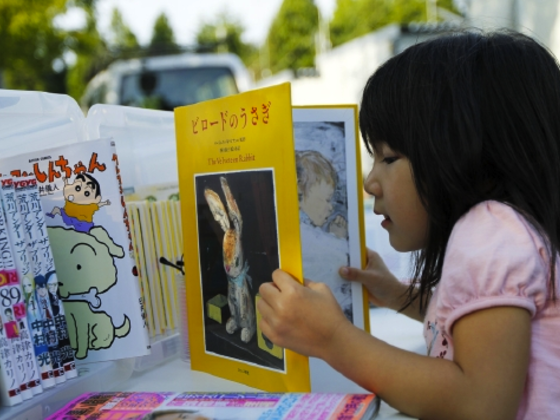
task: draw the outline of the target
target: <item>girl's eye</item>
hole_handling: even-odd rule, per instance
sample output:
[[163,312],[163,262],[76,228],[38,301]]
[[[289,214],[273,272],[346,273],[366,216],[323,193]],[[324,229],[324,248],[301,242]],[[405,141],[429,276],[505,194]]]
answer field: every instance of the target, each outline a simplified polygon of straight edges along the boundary
[[399,158],[397,157],[385,157],[382,162],[387,163],[385,164],[390,164],[394,162]]

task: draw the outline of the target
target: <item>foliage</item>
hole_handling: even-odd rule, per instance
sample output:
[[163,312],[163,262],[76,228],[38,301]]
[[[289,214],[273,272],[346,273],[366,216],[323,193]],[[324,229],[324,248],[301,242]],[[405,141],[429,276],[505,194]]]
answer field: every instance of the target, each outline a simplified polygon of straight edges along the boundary
[[157,18],[154,25],[152,36],[148,49],[148,55],[159,55],[170,54],[180,52],[180,48],[176,43],[173,30],[166,15],[162,12]]
[[197,33],[196,38],[198,49],[203,52],[230,52],[238,55],[244,62],[248,66],[254,58],[256,53],[256,47],[249,43],[245,43],[241,38],[245,29],[241,23],[227,14],[226,12],[219,13],[213,22],[204,22],[201,26]]
[[74,31],[69,32],[68,37],[68,47],[75,57],[74,63],[69,66],[66,82],[66,92],[78,101],[83,94],[88,81],[98,72],[104,68],[114,59],[109,50],[109,45],[98,31],[94,3],[85,5],[84,9],[86,13],[86,23],[84,28]]
[[0,5],[0,67],[6,87],[17,89],[33,89],[48,90],[57,92],[64,89],[64,67],[59,65],[57,72],[53,68],[56,59],[60,59],[64,47],[65,34],[52,23],[56,17],[62,15],[66,12],[66,0],[30,0],[24,2],[20,0],[1,0]]
[[315,45],[315,37],[318,26],[318,10],[313,0],[283,0],[281,7],[270,27],[264,48],[268,53],[270,71],[275,72],[285,69],[297,70],[299,68],[314,67]]
[[114,49],[118,51],[137,51],[140,47],[136,36],[124,21],[121,13],[116,7],[113,10],[110,28],[111,33],[108,40],[109,45]]
[[[406,24],[413,22],[427,22],[427,0],[337,0],[336,6],[330,26],[330,38],[333,46],[337,46],[354,38],[364,35],[390,23]],[[437,0],[437,7],[456,12],[452,0]]]

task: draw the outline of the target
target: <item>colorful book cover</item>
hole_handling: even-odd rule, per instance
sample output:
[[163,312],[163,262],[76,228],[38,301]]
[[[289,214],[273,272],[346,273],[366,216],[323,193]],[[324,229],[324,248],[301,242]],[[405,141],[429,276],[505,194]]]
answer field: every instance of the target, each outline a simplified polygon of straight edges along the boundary
[[36,295],[36,289],[34,277],[31,269],[29,251],[23,223],[18,209],[14,185],[11,177],[2,177],[0,181],[0,195],[4,212],[8,234],[13,248],[15,264],[23,292],[23,297],[29,328],[43,388],[50,388],[56,384],[46,334],[44,321]]
[[23,401],[19,384],[19,380],[16,371],[17,368],[14,361],[10,342],[1,315],[0,317],[0,398],[0,403],[4,406],[11,406],[19,404]]
[[[33,176],[19,178],[14,180],[14,186],[17,204],[26,238],[34,280],[36,297],[43,322],[44,334],[46,338],[56,383],[61,383],[75,375],[76,370],[73,355],[69,343],[66,322],[60,311],[60,304],[55,309],[51,296],[51,292],[55,292],[58,284],[54,261],[45,229],[44,216],[38,204],[39,200],[37,182]],[[67,376],[66,371],[72,371],[73,375]]]
[[44,392],[41,382],[41,375],[35,355],[31,332],[26,314],[26,306],[20,277],[16,267],[15,254],[9,235],[10,228],[6,222],[6,218],[3,210],[0,205],[0,247],[2,263],[4,268],[2,279],[3,285],[0,294],[0,299],[3,299],[2,307],[9,301],[11,307],[5,308],[5,313],[7,317],[13,317],[17,325],[25,369],[25,384],[26,388],[31,390],[34,395]]
[[142,312],[142,304],[134,261],[133,250],[118,168],[117,156],[111,140],[104,139],[77,143],[15,156],[0,161],[0,172],[13,176],[32,175],[37,179],[39,194],[47,225],[48,237],[51,243],[59,289],[67,319],[70,343],[76,359],[89,362],[111,360],[145,355],[149,353],[149,342]]
[[185,269],[191,363],[192,369],[203,371],[263,390],[278,392],[311,391],[308,358],[283,348],[277,353],[270,353],[271,346],[258,330],[255,298],[261,283],[270,281],[272,272],[280,267],[303,281],[299,229],[292,228],[299,225],[296,170],[292,126],[292,110],[289,83],[175,109],[175,114]]
[[378,406],[378,401],[374,394],[299,393],[161,393],[139,392],[113,392],[111,393],[88,393],[77,398],[56,413],[48,417],[47,420],[84,420],[89,419],[122,420],[126,419],[147,420],[172,420],[176,419],[209,420],[283,420],[294,419],[317,420],[369,420],[375,417]]

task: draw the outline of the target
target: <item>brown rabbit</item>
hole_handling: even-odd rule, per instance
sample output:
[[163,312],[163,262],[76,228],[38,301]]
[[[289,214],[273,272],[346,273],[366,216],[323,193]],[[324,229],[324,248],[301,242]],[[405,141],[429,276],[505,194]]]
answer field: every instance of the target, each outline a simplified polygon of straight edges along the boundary
[[244,258],[241,238],[242,234],[242,218],[235,200],[225,177],[220,177],[221,186],[226,199],[227,212],[218,194],[213,190],[206,188],[204,194],[214,218],[219,224],[224,232],[223,245],[223,262],[228,281],[228,304],[231,316],[226,323],[226,331],[231,335],[241,327],[241,340],[248,343],[254,334],[256,328],[254,306],[249,288],[252,284],[251,278],[248,274],[249,267]]

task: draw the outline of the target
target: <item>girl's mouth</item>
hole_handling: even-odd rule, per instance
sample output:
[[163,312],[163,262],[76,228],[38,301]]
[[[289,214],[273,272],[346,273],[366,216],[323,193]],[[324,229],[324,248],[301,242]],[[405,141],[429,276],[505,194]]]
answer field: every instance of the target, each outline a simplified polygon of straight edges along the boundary
[[386,229],[391,222],[391,218],[385,215],[384,215],[384,220],[381,222],[381,226]]

